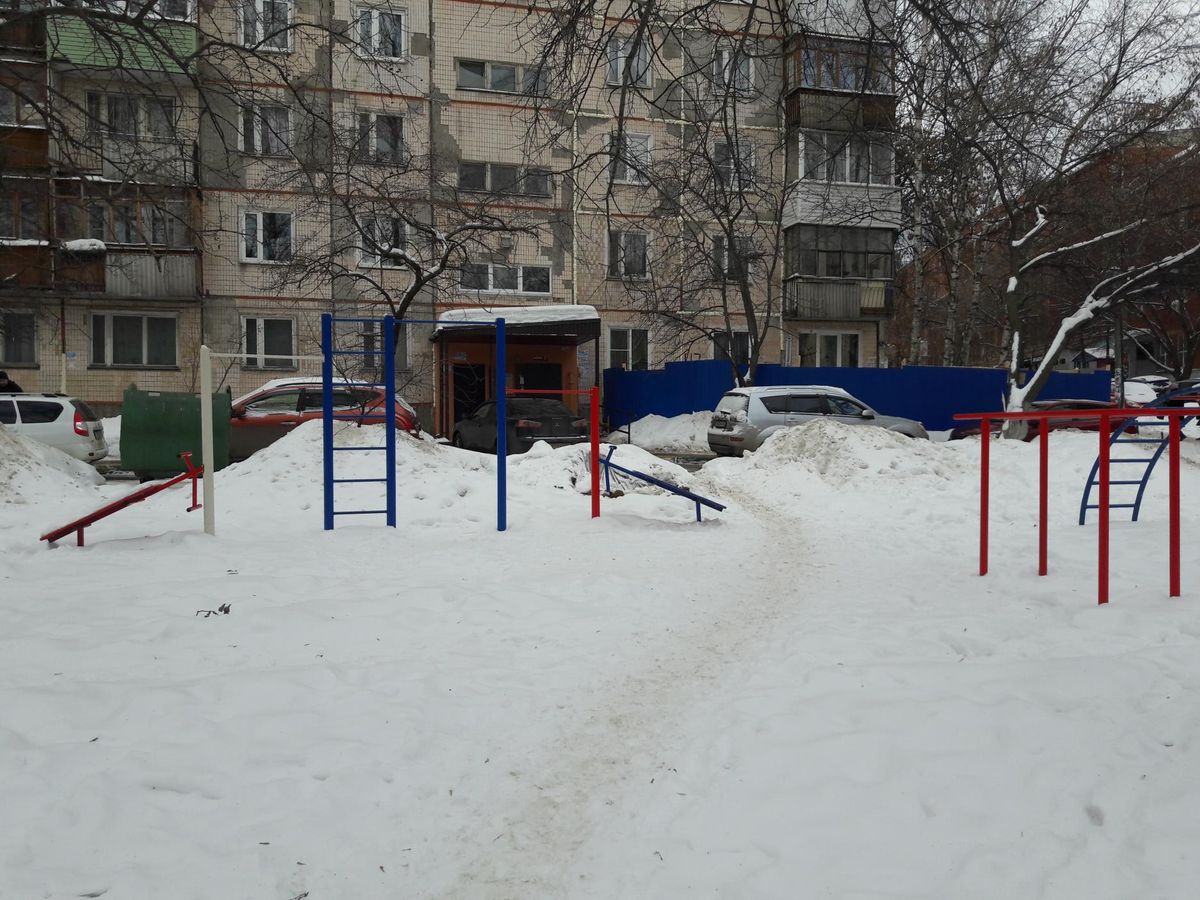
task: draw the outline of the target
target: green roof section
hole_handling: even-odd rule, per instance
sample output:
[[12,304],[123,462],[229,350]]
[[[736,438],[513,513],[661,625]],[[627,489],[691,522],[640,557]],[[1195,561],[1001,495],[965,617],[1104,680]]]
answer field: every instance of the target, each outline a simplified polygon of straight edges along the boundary
[[[46,40],[48,59],[55,61],[64,61],[82,67],[166,72],[174,74],[183,74],[194,70],[194,57],[198,44],[197,30],[194,24],[158,21],[141,29],[115,19],[84,20],[76,17],[50,15],[46,24]],[[146,28],[153,28],[152,35]]]

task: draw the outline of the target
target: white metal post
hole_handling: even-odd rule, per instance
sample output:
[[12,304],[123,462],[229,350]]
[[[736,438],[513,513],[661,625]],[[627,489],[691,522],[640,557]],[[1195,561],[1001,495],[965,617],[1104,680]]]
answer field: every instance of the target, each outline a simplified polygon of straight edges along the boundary
[[214,485],[213,481],[215,464],[214,442],[212,372],[210,351],[206,344],[200,347],[200,392],[202,443],[203,516],[205,533],[215,535]]

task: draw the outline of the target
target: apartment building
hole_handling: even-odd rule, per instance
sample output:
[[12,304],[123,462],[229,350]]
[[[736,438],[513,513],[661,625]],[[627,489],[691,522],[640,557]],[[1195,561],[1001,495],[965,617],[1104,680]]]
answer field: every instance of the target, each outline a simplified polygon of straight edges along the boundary
[[[411,298],[398,342],[398,382],[432,429],[446,432],[462,409],[491,395],[495,341],[436,323],[449,310],[473,310],[483,320],[515,307],[577,307],[580,315],[529,316],[510,336],[509,386],[588,388],[604,367],[647,368],[675,359],[759,356],[761,360],[862,366],[875,359],[870,316],[885,313],[895,216],[889,210],[836,232],[831,189],[853,206],[890,189],[890,145],[867,137],[865,185],[853,182],[861,137],[845,152],[830,149],[820,180],[815,175],[815,135],[886,125],[874,102],[895,111],[882,79],[878,91],[806,77],[801,44],[728,3],[685,30],[641,35],[635,22],[609,22],[594,55],[562,72],[538,64],[547,11],[471,0],[435,0],[419,5],[383,0],[224,0],[198,7],[183,0],[157,0],[153,31],[124,24],[143,6],[130,0],[102,23],[103,38],[64,34],[85,20],[56,25],[52,11],[19,20],[29,34],[4,38],[7,49],[25,42],[30,64],[0,66],[0,81],[23,85],[7,103],[0,87],[0,163],[12,226],[0,211],[0,259],[25,274],[0,282],[5,341],[1,360],[29,388],[65,388],[100,403],[118,404],[124,386],[194,390],[199,343],[233,355],[216,379],[236,394],[275,376],[316,371],[320,313],[374,317]],[[40,85],[57,114],[48,128],[23,119],[21,96]],[[341,344],[374,353],[383,342],[372,330],[350,325],[338,336]],[[45,216],[26,220],[28,189],[12,187],[17,176],[43,185]],[[367,356],[352,374],[378,374],[379,357]],[[784,255],[777,211],[783,206],[788,244]],[[831,235],[840,235],[839,268],[832,263]],[[111,35],[128,33],[114,58]],[[860,233],[871,249],[852,257]]]

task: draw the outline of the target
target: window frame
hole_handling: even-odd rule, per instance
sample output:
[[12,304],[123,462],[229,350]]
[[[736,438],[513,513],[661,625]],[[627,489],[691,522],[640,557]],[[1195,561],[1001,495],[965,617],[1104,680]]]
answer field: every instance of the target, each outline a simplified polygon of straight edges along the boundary
[[[178,370],[180,366],[179,346],[180,334],[178,313],[114,310],[100,311],[88,310],[89,332],[89,366],[93,368],[124,369]],[[113,334],[112,321],[114,317],[140,318],[142,322],[142,363],[112,363],[113,347]],[[174,323],[174,331],[173,364],[146,363],[149,353],[149,328],[147,323],[149,319],[168,319]],[[96,342],[95,329],[97,317],[104,319],[104,360],[98,361],[95,357]]]
[[[380,222],[389,222],[389,230],[398,223],[402,242],[398,247],[408,253],[408,224],[402,217],[390,214],[369,214],[364,216],[358,216],[355,221],[358,240],[358,263],[361,268],[399,269],[403,270],[408,268],[403,262],[389,256],[385,257],[381,253],[373,251],[365,246],[368,236],[368,223],[372,225],[372,231],[378,235]],[[378,251],[381,247],[376,237],[372,237]],[[397,249],[394,244],[388,249]]]
[[[298,368],[297,362],[297,337],[296,318],[291,316],[242,315],[241,320],[241,368],[258,371],[294,370]],[[278,364],[270,364],[264,361],[270,354],[265,353],[265,331],[267,321],[274,322],[286,322],[290,324],[291,344],[291,355],[286,357],[274,356],[282,361]],[[253,356],[256,362],[250,362],[251,355],[248,349],[249,322],[255,322],[255,339],[257,348]]]
[[[711,340],[712,359],[724,362],[732,361],[737,366],[749,365],[749,358],[753,352],[755,340],[747,328],[734,328],[728,332],[724,330],[712,332]],[[741,336],[745,336],[746,346],[746,357],[744,361],[733,358],[718,346],[718,339],[727,337],[732,334],[734,349],[736,351],[741,349],[737,345]]]
[[[862,368],[862,351],[864,340],[863,332],[828,328],[826,329],[806,330],[797,332],[797,355],[799,359],[798,366],[808,368],[830,367],[837,368]],[[829,363],[824,360],[821,338],[836,337],[836,361]],[[851,366],[846,364],[847,348],[845,338],[852,337],[856,340],[855,365]],[[812,365],[804,363],[805,356],[804,346],[806,338],[812,338]]]
[[[538,66],[520,62],[497,61],[455,56],[455,87],[460,90],[477,91],[515,96],[538,96],[543,91],[529,89],[529,72],[540,74]],[[494,86],[492,72],[494,66],[512,67],[515,71],[515,85],[513,90],[507,90]],[[461,64],[475,64],[484,66],[483,86],[463,85],[461,78]]]
[[[714,171],[721,181],[731,189],[741,192],[751,189],[754,185],[755,180],[756,147],[754,143],[748,140],[740,140],[736,143],[725,141],[714,141],[711,148],[711,155]],[[728,163],[724,166],[718,162],[718,147],[727,147]]]
[[[406,8],[383,5],[361,4],[354,5],[355,54],[363,59],[402,62],[407,61],[410,57],[409,17]],[[395,56],[381,54],[376,51],[380,33],[380,15],[390,15],[399,17],[401,34],[400,45],[400,55]],[[361,39],[361,19],[365,13],[370,17],[371,48],[364,48]]]
[[[462,272],[457,286],[459,291],[466,293],[480,294],[485,293],[514,295],[521,294],[544,297],[553,295],[553,279],[552,268],[549,264],[533,263],[505,263],[483,262],[465,264],[472,266],[486,266],[488,275],[487,288],[463,287],[462,282]],[[525,285],[525,268],[535,269],[545,269],[547,273],[547,291],[529,291]],[[513,268],[517,269],[517,288],[495,288],[495,271],[497,267],[508,269]]]
[[[739,45],[718,44],[714,49],[712,68],[713,80],[713,87],[719,91],[718,95],[722,95],[727,90],[735,96],[744,99],[754,96],[755,70],[753,57],[739,52]],[[731,73],[734,63],[746,62],[746,84],[740,87],[736,74],[731,78]]]
[[[608,357],[608,368],[622,368],[626,371],[649,371],[652,354],[652,345],[649,329],[635,326],[623,325],[609,325],[608,330],[608,339],[607,343]],[[635,368],[634,349],[634,332],[639,332],[644,335],[645,347],[645,365],[641,368]],[[614,345],[613,336],[617,333],[624,333],[626,346],[617,352],[623,353],[627,358],[628,366],[620,366],[614,360]]]
[[[294,0],[238,0],[237,14],[238,34],[238,42],[243,47],[253,48],[256,52],[277,53],[290,53],[294,51],[293,27],[295,23],[296,10]],[[267,3],[287,4],[287,19],[282,33],[287,46],[280,46],[264,43],[267,37],[266,32],[262,25],[264,20],[263,11]],[[246,7],[251,3],[255,8],[255,34],[251,40],[247,40],[245,14]]]
[[[640,173],[630,165],[628,160],[632,159],[633,155],[629,150],[629,138],[644,139],[644,159],[639,161],[643,168],[649,169],[653,162],[653,135],[648,133],[624,131],[620,134],[623,140],[620,148],[615,148],[617,132],[610,132],[608,138],[613,183],[637,186],[647,186],[650,182],[649,176]],[[625,176],[620,178],[616,172],[622,164],[625,169]]]
[[[549,168],[541,166],[523,166],[517,163],[487,162],[463,159],[458,162],[458,189],[462,192],[492,194],[497,196],[514,197],[527,197],[545,199],[552,198],[554,194],[553,178],[555,173]],[[514,190],[500,190],[494,185],[493,167],[510,168],[516,170],[516,176],[512,183],[518,189]],[[464,166],[482,166],[484,170],[484,187],[462,187],[462,170]],[[531,176],[546,178],[547,193],[532,193],[527,188]]]
[[[38,342],[38,331],[37,314],[34,310],[20,309],[7,309],[0,312],[0,366],[16,368],[35,368],[39,365]],[[29,318],[31,358],[27,360],[11,359],[6,356],[6,346],[9,326],[5,323],[5,319],[18,316]]]
[[[652,246],[653,242],[651,232],[643,229],[611,228],[606,230],[605,253],[606,277],[611,280],[630,281],[647,281],[651,279],[652,263]],[[641,274],[628,274],[625,269],[624,260],[626,253],[624,242],[625,237],[633,234],[642,235],[645,239],[644,255],[645,271]],[[620,246],[621,256],[616,260],[612,259],[613,241],[613,235],[621,235]]]
[[[797,167],[796,180],[859,187],[894,187],[894,144],[877,133],[867,132],[839,132],[810,129],[802,129],[797,132]],[[862,141],[866,171],[865,180],[850,180],[852,149],[854,140]],[[875,180],[876,148],[883,148],[891,160],[886,181]],[[808,154],[810,145],[820,145],[822,174],[809,177]],[[834,140],[839,141],[836,151],[832,154],[830,148]],[[837,167],[841,172],[831,172],[831,167]]]
[[[255,103],[241,106],[238,124],[238,149],[242,154],[271,158],[288,158],[292,157],[293,107],[284,103]],[[281,139],[284,146],[281,152],[267,152],[264,148],[264,136],[268,133],[267,120],[263,113],[266,108],[286,110],[287,116],[286,133],[281,136],[276,132],[272,132],[273,137]],[[247,147],[246,122],[248,115],[251,120],[251,130],[252,147]]]
[[[626,73],[629,47],[634,39],[635,35],[612,35],[606,50],[606,84],[611,87],[620,87],[625,84],[624,77]],[[653,84],[653,68],[649,43],[644,34],[637,51],[645,55],[644,66],[641,76],[637,75],[637,65],[636,60],[630,73],[634,76],[628,87],[650,88]]]
[[[289,263],[294,255],[296,232],[296,214],[290,210],[272,209],[242,208],[239,212],[239,262],[258,265],[280,265]],[[289,232],[288,255],[282,259],[266,259],[262,254],[265,246],[264,237],[264,215],[286,215],[289,219]],[[245,252],[246,248],[245,220],[247,215],[255,215],[257,220],[256,229],[256,245],[260,256],[248,257]]]

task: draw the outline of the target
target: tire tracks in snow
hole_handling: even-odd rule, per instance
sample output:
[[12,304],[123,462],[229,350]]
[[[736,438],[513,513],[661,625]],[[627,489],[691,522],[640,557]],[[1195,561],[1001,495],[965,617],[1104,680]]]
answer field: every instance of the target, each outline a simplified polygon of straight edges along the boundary
[[[666,646],[655,646],[638,669],[611,681],[595,693],[595,701],[572,717],[559,737],[526,766],[516,802],[488,820],[503,819],[503,830],[483,825],[457,837],[459,845],[475,851],[458,870],[453,884],[434,897],[498,900],[572,896],[572,885],[589,883],[573,861],[608,809],[620,809],[628,789],[656,770],[654,761],[680,736],[675,724],[707,696],[707,686],[720,680],[725,669],[753,659],[752,649],[770,638],[783,615],[791,611],[794,586],[810,561],[799,522],[722,480],[719,484],[700,476],[731,502],[731,513],[755,521],[759,534],[747,540],[754,550],[741,564],[745,588],[699,622],[669,633]],[[719,596],[701,596],[696,600],[710,603]],[[780,558],[791,561],[786,568],[779,567]]]

